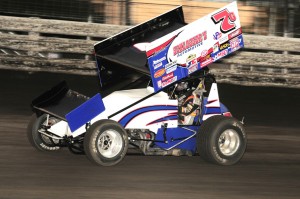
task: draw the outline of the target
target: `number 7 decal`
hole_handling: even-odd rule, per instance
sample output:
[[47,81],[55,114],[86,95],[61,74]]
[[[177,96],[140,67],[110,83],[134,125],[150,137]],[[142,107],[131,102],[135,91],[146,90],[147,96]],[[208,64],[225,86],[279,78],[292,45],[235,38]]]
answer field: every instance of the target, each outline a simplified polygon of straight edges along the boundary
[[211,18],[215,24],[218,24],[220,21],[221,23],[220,29],[222,33],[226,33],[234,29],[235,29],[236,26],[234,22],[236,21],[236,17],[234,13],[235,12],[230,12],[226,9],[223,10],[213,15],[212,16]]

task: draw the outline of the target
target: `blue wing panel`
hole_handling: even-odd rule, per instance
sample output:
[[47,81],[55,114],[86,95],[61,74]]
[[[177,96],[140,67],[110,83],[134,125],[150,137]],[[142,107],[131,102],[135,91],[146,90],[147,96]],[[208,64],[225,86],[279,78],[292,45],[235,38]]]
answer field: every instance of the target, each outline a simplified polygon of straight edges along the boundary
[[104,105],[100,94],[97,94],[87,101],[78,107],[67,114],[66,117],[68,124],[72,132],[73,132],[90,121],[95,117],[101,113],[105,110],[105,106]]

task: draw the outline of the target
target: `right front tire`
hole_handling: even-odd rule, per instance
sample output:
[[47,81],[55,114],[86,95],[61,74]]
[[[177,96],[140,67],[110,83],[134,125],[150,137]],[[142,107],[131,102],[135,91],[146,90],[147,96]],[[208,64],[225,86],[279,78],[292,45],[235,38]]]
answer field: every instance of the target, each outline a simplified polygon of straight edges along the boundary
[[197,148],[201,158],[205,160],[212,163],[220,165],[232,165],[237,163],[243,156],[246,148],[247,142],[246,134],[245,130],[243,126],[239,121],[232,117],[228,117],[217,115],[209,118],[203,122],[199,130],[197,137]]
[[118,123],[112,120],[106,120],[101,120],[96,122],[90,126],[85,135],[84,140],[84,150],[89,160],[98,165],[105,166],[112,166],[117,164],[123,159],[127,152],[128,146],[128,137],[127,133],[123,127]]

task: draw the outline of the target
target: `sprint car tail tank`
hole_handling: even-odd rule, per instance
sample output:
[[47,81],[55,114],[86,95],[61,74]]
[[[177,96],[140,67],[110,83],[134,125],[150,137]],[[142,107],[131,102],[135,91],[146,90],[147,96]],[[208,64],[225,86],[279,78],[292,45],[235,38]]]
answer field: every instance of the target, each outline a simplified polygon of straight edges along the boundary
[[63,120],[66,120],[65,115],[85,102],[90,98],[70,89],[65,81],[63,81],[49,90],[45,92],[36,98],[32,101],[31,106],[34,112],[38,114],[47,113],[51,115],[55,116]]

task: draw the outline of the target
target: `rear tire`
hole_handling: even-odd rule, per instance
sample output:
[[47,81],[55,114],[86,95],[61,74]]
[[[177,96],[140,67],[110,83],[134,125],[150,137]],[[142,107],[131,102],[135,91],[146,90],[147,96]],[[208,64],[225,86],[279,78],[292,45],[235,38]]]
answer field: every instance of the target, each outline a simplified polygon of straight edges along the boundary
[[[43,131],[42,125],[47,125],[45,124],[47,116],[46,114],[40,115],[42,116],[37,117],[36,114],[33,114],[27,127],[27,137],[31,145],[35,148],[40,151],[56,151],[60,149],[61,148],[55,145],[60,141],[53,139],[52,139],[40,133],[39,131]],[[50,117],[49,122],[51,119],[53,123],[52,125],[56,122],[57,122],[55,118],[51,117],[53,118]]]
[[91,125],[84,137],[84,150],[89,160],[98,165],[105,166],[112,166],[117,164],[123,159],[127,152],[128,146],[128,137],[127,133],[123,127],[118,123],[112,120],[100,120]]
[[197,137],[197,146],[200,157],[209,162],[220,165],[231,165],[235,164],[240,161],[243,156],[246,149],[247,142],[246,133],[244,128],[242,124],[237,120],[235,118],[218,115],[219,116],[213,116],[204,121],[199,130]]

